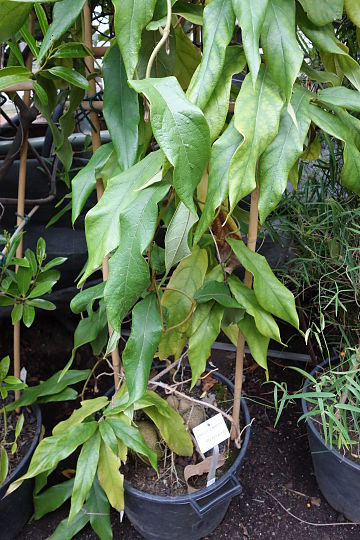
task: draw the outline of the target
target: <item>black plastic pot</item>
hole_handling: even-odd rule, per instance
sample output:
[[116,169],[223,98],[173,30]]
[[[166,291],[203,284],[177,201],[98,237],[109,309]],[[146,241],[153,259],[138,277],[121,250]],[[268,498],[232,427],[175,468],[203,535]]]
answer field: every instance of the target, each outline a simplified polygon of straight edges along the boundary
[[12,540],[21,530],[30,518],[33,513],[33,495],[34,479],[24,481],[19,488],[6,497],[3,498],[10,484],[20,477],[26,472],[39,441],[41,430],[42,421],[40,409],[38,405],[33,405],[32,410],[36,418],[36,431],[31,446],[22,460],[0,488],[0,540]]
[[[208,535],[220,524],[224,517],[232,498],[242,492],[242,487],[238,479],[238,474],[247,450],[250,434],[250,415],[245,400],[241,399],[241,405],[244,421],[246,426],[241,448],[235,461],[229,470],[211,486],[200,490],[195,493],[176,497],[164,496],[158,496],[146,493],[134,488],[126,482],[124,483],[125,493],[125,513],[134,527],[145,539],[158,540],[198,540]],[[216,372],[211,375],[216,378],[233,392],[233,385],[227,378]]]
[[[355,522],[360,522],[360,465],[345,457],[337,451],[325,443],[319,431],[315,426],[310,417],[306,421],[309,442],[316,479],[320,489],[325,498],[332,507],[343,515],[349,520]],[[329,363],[324,362],[313,370],[311,374],[315,376],[325,368]],[[304,413],[308,412],[306,399],[302,399],[302,406]],[[304,386],[303,393],[312,382],[311,381],[307,379]]]

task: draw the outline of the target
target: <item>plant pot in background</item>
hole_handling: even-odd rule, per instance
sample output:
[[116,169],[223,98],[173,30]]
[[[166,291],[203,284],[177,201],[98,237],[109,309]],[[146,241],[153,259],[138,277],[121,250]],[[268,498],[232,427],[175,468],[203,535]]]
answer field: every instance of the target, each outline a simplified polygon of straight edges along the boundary
[[21,530],[30,518],[33,512],[33,496],[34,480],[27,480],[23,482],[21,486],[9,495],[4,498],[6,492],[11,483],[20,477],[26,472],[39,441],[41,430],[42,421],[41,412],[39,406],[35,404],[31,407],[36,419],[36,431],[32,443],[25,456],[0,487],[0,540],[12,540]]
[[[242,493],[242,488],[237,476],[246,453],[250,435],[250,414],[244,399],[242,399],[241,406],[245,425],[245,429],[241,448],[237,457],[233,464],[222,477],[217,480],[212,486],[204,488],[194,493],[175,497],[167,496],[158,496],[146,493],[132,487],[128,482],[124,482],[125,494],[125,513],[134,527],[145,539],[154,540],[198,540],[208,535],[218,527],[223,519],[233,497]],[[233,393],[233,385],[227,378],[216,372],[211,374],[227,387]]]
[[[325,444],[324,440],[311,418],[306,419],[309,443],[312,456],[314,470],[317,482],[322,493],[330,505],[337,511],[341,513],[349,520],[355,522],[360,522],[360,465],[342,455],[336,450]],[[327,360],[314,369],[311,374],[315,377],[327,364]],[[302,406],[304,413],[308,412],[306,399],[302,399]],[[303,393],[311,383],[308,378],[304,384]]]

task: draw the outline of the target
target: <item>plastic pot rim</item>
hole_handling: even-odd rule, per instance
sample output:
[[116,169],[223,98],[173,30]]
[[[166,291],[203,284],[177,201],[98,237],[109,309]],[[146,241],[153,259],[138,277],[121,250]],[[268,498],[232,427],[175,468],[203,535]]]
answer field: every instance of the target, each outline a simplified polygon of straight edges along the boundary
[[19,474],[19,472],[23,466],[27,461],[30,461],[35,449],[38,444],[41,431],[42,423],[42,419],[40,407],[36,403],[31,406],[32,411],[35,416],[36,420],[36,429],[30,446],[26,453],[16,467],[6,479],[3,484],[0,485],[0,499],[3,497],[11,483],[15,480]]
[[[245,430],[242,444],[237,457],[231,467],[217,480],[211,486],[202,488],[194,493],[176,496],[163,496],[151,494],[140,490],[132,486],[125,480],[124,485],[125,490],[133,495],[149,500],[160,502],[164,501],[175,504],[180,503],[185,503],[189,501],[189,499],[196,498],[196,499],[210,495],[215,492],[225,484],[231,476],[237,472],[244,458],[248,447],[250,435],[250,414],[244,398],[242,396],[241,401],[241,409],[243,413],[245,422]],[[234,387],[233,383],[219,372],[213,372],[212,376],[227,385],[232,394],[233,393]]]
[[[348,466],[354,469],[358,472],[360,472],[360,465],[345,456],[325,442],[319,430],[316,428],[314,423],[310,417],[306,418],[306,422],[313,435],[317,438],[328,451],[335,455],[338,460],[345,463]],[[319,364],[311,371],[311,375],[314,376],[319,372],[323,370],[328,363],[326,360]],[[307,402],[305,398],[302,398],[301,401],[304,414],[308,412]],[[308,378],[307,378],[304,384],[302,392],[303,393],[307,392],[307,387],[313,382]]]

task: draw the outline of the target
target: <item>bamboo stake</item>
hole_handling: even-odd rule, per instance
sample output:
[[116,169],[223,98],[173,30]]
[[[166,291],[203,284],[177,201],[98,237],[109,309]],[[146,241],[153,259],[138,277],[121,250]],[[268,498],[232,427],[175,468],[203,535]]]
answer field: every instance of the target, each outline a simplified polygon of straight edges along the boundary
[[[25,207],[26,170],[27,168],[28,141],[28,130],[23,135],[23,142],[20,153],[20,157],[18,183],[17,221],[17,227],[20,227],[24,223]],[[20,320],[14,325],[13,334],[13,344],[14,366],[14,376],[20,379],[21,361],[21,354],[20,349],[21,333]],[[30,90],[26,90],[24,93],[24,104],[29,108],[31,99]],[[23,241],[21,237],[19,245],[16,251],[16,257],[21,259],[23,251]],[[26,67],[30,72],[32,69],[33,55],[29,53],[26,63]],[[33,14],[30,15],[29,30],[31,34],[33,33],[34,19]],[[15,399],[20,398],[20,391],[15,389]],[[21,412],[18,408],[16,412]],[[16,272],[18,268],[16,267]]]
[[[240,404],[242,391],[243,371],[245,344],[245,339],[243,334],[239,331],[236,354],[235,380],[234,383],[234,397],[233,416],[235,424],[239,429],[240,421]],[[259,183],[256,188],[252,193],[251,198],[247,246],[251,251],[255,252],[256,248],[257,233],[258,227],[258,211],[259,189]],[[244,283],[248,288],[252,287],[253,276],[250,272],[245,271]],[[236,436],[236,432],[232,429],[231,436],[234,440]]]
[[[84,26],[84,43],[90,50],[92,47],[92,38],[91,15],[91,11],[87,0],[83,8]],[[94,152],[101,146],[100,125],[98,114],[92,110],[90,112],[90,118],[92,125],[91,131],[93,151]],[[120,379],[120,358],[118,349],[117,348],[111,353],[114,376],[115,390],[118,387]],[[100,200],[104,192],[104,186],[101,179],[96,180],[97,199]],[[108,257],[105,257],[102,266],[103,281],[107,281],[109,269],[108,262]],[[85,61],[87,69],[90,74],[94,72],[94,60],[90,55]],[[90,97],[96,94],[96,81],[91,78],[90,83],[92,90],[88,92]],[[111,325],[108,323],[109,333],[111,336],[112,330]]]

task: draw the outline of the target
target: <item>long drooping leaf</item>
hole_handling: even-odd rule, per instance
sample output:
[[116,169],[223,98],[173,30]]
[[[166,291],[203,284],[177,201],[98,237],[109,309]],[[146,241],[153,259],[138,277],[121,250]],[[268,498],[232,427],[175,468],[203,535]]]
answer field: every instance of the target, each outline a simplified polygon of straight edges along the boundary
[[331,107],[342,107],[351,111],[360,112],[360,92],[349,89],[345,87],[336,87],[332,88],[326,88],[319,91],[318,96],[319,101]]
[[246,76],[235,105],[235,127],[244,137],[243,142],[235,152],[231,161],[229,172],[229,189],[231,211],[241,199],[253,191],[256,186],[256,165],[260,156],[275,137],[278,131],[280,115],[283,105],[283,101],[279,93],[279,88],[272,82],[268,70],[261,65],[255,87],[253,87],[250,73]]
[[[194,296],[195,292],[200,288],[203,283],[205,274],[207,269],[208,259],[206,251],[197,247],[193,248],[191,255],[180,262],[172,275],[162,299],[162,307],[166,309],[167,317],[167,326],[168,330],[164,333],[159,346],[159,352],[160,358],[166,358],[173,354],[176,358],[180,355],[187,338],[185,333],[190,325],[190,318],[195,305],[191,300]],[[171,330],[170,327],[176,327]]]
[[48,540],[72,540],[76,534],[80,532],[85,526],[89,521],[89,516],[82,512],[79,513],[71,524],[68,524],[68,519],[66,518],[61,521],[52,535],[48,537]]
[[134,192],[135,196],[132,201],[120,216],[120,239],[119,246],[109,262],[109,275],[105,288],[104,297],[109,320],[114,330],[120,333],[121,323],[123,319],[147,287],[149,283],[149,268],[142,254],[153,238],[156,228],[158,213],[158,203],[164,198],[170,187],[164,181],[159,184],[155,184],[143,190]]
[[112,0],[115,8],[115,16],[114,20],[115,26],[115,33],[124,62],[128,79],[132,79],[137,65],[139,52],[141,45],[141,34],[147,24],[151,21],[154,11],[156,0]]
[[192,374],[192,388],[195,384],[200,376],[206,369],[206,362],[211,353],[211,348],[214,342],[219,335],[224,308],[223,306],[215,302],[211,302],[208,304],[203,304],[199,305],[194,315],[194,320],[197,320],[196,328],[189,338],[189,343],[188,356]]
[[73,490],[71,500],[71,506],[68,521],[70,524],[79,512],[81,511],[86,498],[92,486],[96,474],[99,458],[100,445],[101,439],[99,431],[97,430],[92,437],[87,440],[82,447],[77,463]]
[[90,517],[90,523],[92,528],[101,540],[112,540],[113,538],[110,516],[110,507],[109,502],[103,490],[100,485],[97,476],[94,479],[93,485],[90,491],[89,496],[86,502],[86,507],[87,513]]
[[246,270],[250,272],[254,277],[254,291],[258,302],[263,309],[288,322],[297,329],[299,328],[299,322],[293,295],[275,276],[272,271],[265,258],[257,253],[252,252],[241,240],[236,240],[229,238],[228,242],[237,257]]
[[193,200],[193,193],[201,178],[208,161],[210,152],[209,128],[202,112],[187,99],[175,77],[167,77],[162,79],[150,79],[139,81],[131,81],[131,85],[139,92],[143,93],[150,102],[150,118],[155,138],[164,152],[168,160],[174,167],[173,183],[176,191],[182,201],[195,216],[196,210]]
[[315,25],[319,26],[323,26],[327,24],[332,22],[337,19],[341,19],[344,5],[344,0],[331,0],[330,2],[327,0],[317,0],[314,4],[313,0],[298,0],[307,14],[309,18]]
[[168,410],[169,416],[162,415],[156,407],[148,407],[144,410],[145,414],[149,416],[159,430],[162,437],[170,449],[178,455],[183,456],[191,456],[193,452],[193,446],[191,438],[187,431],[183,420],[177,411],[168,406]]
[[91,311],[94,301],[103,297],[104,292],[105,282],[102,282],[97,285],[84,289],[72,298],[70,305],[72,312],[78,314],[86,310]]
[[73,179],[71,184],[72,190],[72,223],[74,224],[81,212],[89,196],[96,189],[96,181],[99,172],[108,160],[113,150],[113,143],[109,143],[99,147],[85,167],[82,168]]
[[210,139],[212,143],[215,140],[223,129],[226,117],[228,113],[230,92],[231,88],[232,76],[242,71],[247,63],[241,47],[237,46],[229,46],[226,50],[225,60],[221,76],[213,92],[204,109],[204,114],[210,129]]
[[287,101],[290,101],[293,85],[298,75],[304,56],[297,42],[296,36],[295,15],[295,0],[269,0],[268,6],[261,34],[261,42],[268,68],[269,73],[272,79],[281,89]]
[[255,86],[260,66],[261,61],[259,49],[260,34],[264,21],[269,0],[232,0],[234,11],[242,31],[242,41],[246,58],[251,74],[253,85]]
[[203,53],[201,62],[194,75],[188,89],[187,95],[190,100],[203,110],[211,96],[221,75],[222,68],[225,60],[225,53],[234,31],[235,16],[233,10],[232,5],[230,0],[213,0],[204,8],[203,21]]
[[124,209],[128,203],[128,196],[133,193],[134,189],[148,181],[159,172],[163,161],[163,156],[162,152],[153,152],[140,162],[132,167],[132,168],[109,180],[105,191],[102,197],[95,207],[90,210],[86,216],[85,225],[86,237],[89,257],[86,271],[81,283],[93,272],[100,267],[105,256],[118,247],[120,240],[120,216]]
[[242,136],[234,125],[234,120],[233,118],[225,131],[213,145],[211,150],[207,194],[205,204],[198,224],[194,236],[194,243],[198,242],[203,234],[211,224],[214,218],[216,209],[220,206],[227,196],[229,191],[229,184],[232,180],[229,176],[229,172],[231,161],[236,151],[243,140]]
[[74,426],[81,424],[81,422],[98,411],[105,407],[108,402],[108,399],[105,395],[100,397],[83,401],[80,408],[75,410],[70,417],[56,425],[53,430],[53,435],[59,435],[65,432]]
[[345,6],[346,12],[351,21],[358,27],[360,27],[360,5],[359,0],[345,0]]
[[206,303],[212,301],[210,300],[215,300],[216,302],[224,307],[231,308],[242,308],[243,306],[238,303],[231,295],[228,285],[222,282],[209,280],[205,282],[203,286],[197,291],[194,297],[198,304]]
[[253,318],[249,315],[245,314],[244,318],[237,323],[245,339],[248,344],[251,354],[257,363],[267,371],[267,351],[269,343],[269,338],[261,334],[258,330],[256,326]]
[[33,499],[34,503],[34,517],[37,521],[39,519],[48,513],[53,511],[57,509],[62,506],[64,502],[70,498],[72,493],[74,483],[74,479],[72,478],[53,486],[39,494],[35,495]]
[[124,490],[123,486],[124,478],[119,470],[120,466],[120,458],[112,452],[110,448],[102,441],[100,447],[99,461],[97,474],[99,482],[107,497],[112,507],[116,509],[119,513],[124,510]]
[[342,48],[342,44],[336,37],[333,26],[329,24],[319,27],[309,19],[304,11],[298,3],[296,12],[297,18],[297,22],[300,28],[304,33],[320,51],[331,53],[338,55],[347,55],[347,52]]
[[30,79],[32,75],[30,71],[26,68],[21,66],[12,66],[1,69],[0,74],[0,91],[1,91],[9,87],[26,81]]
[[191,229],[198,218],[181,202],[180,202],[168,226],[165,237],[165,258],[166,272],[168,273],[171,268],[191,253],[188,243],[188,236]]
[[284,109],[281,114],[278,134],[262,155],[259,161],[259,183],[260,187],[259,208],[259,214],[261,223],[263,223],[267,217],[277,206],[286,188],[289,175],[292,168],[302,154],[304,142],[309,129],[310,123],[309,105],[310,95],[299,87],[295,87],[291,103],[296,119],[297,124],[296,126],[288,111]]
[[28,3],[15,3],[11,1],[3,0],[0,4],[0,42],[4,42],[11,37],[15,35],[18,30],[22,27],[26,20],[32,8],[32,5]]
[[104,91],[104,105],[103,112],[105,120],[111,136],[121,169],[125,170],[131,167],[135,162],[137,154],[138,140],[138,125],[140,120],[138,95],[134,90],[130,88],[127,82],[127,77],[123,60],[118,46],[115,42],[105,56],[103,63]]
[[143,395],[147,386],[152,362],[162,334],[162,327],[156,293],[152,293],[147,296],[135,306],[132,312],[132,320],[131,333],[124,350],[122,356],[130,402],[136,401]]
[[42,42],[42,43],[38,57],[38,62],[42,61],[52,45],[58,39],[72,26],[80,14],[86,1],[84,0],[79,0],[75,2],[72,0],[62,0],[55,3],[53,11],[52,22],[47,31]]

